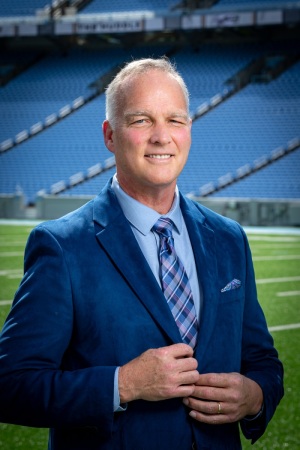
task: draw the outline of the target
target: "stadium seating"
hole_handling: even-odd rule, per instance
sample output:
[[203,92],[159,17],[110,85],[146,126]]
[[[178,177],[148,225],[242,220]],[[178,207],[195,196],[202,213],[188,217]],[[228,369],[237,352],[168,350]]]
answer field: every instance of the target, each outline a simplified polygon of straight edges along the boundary
[[219,0],[212,8],[216,9],[221,6],[222,7],[228,7],[233,8],[237,6],[240,7],[240,6],[250,8],[257,6],[261,7],[262,6],[281,6],[286,5],[286,3],[292,4],[298,2],[298,0],[288,0],[288,2],[285,0]]
[[[267,84],[251,84],[210,113],[193,124],[193,142],[188,163],[179,180],[179,186],[184,193],[199,193],[201,184],[215,182],[221,177],[237,170],[246,164],[258,164],[260,159],[280,146],[285,146],[290,140],[299,135],[300,123],[299,112],[300,62],[277,79]],[[215,194],[217,196],[225,196],[279,198],[298,198],[300,193],[300,160],[298,151],[264,168],[259,172]],[[187,81],[191,94],[196,97],[196,104],[192,99],[191,106],[192,112],[198,101],[204,101],[218,90],[222,89],[222,81],[228,78],[225,62],[222,69],[222,58],[218,61],[216,48],[211,47],[200,54],[197,68],[197,59],[185,51],[175,55],[176,63]],[[254,53],[259,51],[251,45],[242,49],[234,48],[232,59],[221,49],[219,54],[223,53],[223,60],[230,61],[229,67],[238,69],[239,65],[252,58]],[[97,177],[84,184],[71,189],[72,193],[87,193],[97,190],[98,181]],[[245,59],[233,66],[233,54],[240,54]],[[209,61],[215,62],[205,76],[204,61],[209,65]],[[107,179],[114,170],[100,176],[102,181]],[[208,57],[201,59],[207,50]]]
[[11,0],[7,1],[0,1],[0,17],[19,16],[26,16],[35,15],[36,10],[44,7],[48,3],[47,0]]
[[[75,173],[105,160],[110,155],[104,146],[102,137],[101,126],[105,114],[104,95],[94,101],[87,103],[85,107],[34,137],[1,155],[0,176],[0,192],[12,193],[21,188],[29,202],[34,202],[37,192],[42,189],[49,190],[50,186],[62,179],[66,180]],[[21,131],[29,127],[52,113],[56,112],[68,101],[74,100],[78,95],[90,92],[89,85],[109,69],[117,65],[121,65],[129,56],[124,50],[117,49],[99,53],[73,52],[66,58],[51,56],[16,79],[0,91],[1,104],[0,109],[3,126],[0,130],[6,140],[10,135],[8,130]],[[151,55],[165,53],[165,46],[159,51],[151,47]],[[132,56],[139,57],[145,55],[142,50],[137,49]],[[4,97],[7,90],[11,93],[8,98]]]
[[176,4],[176,0],[148,0],[147,2],[138,0],[126,0],[128,1],[120,0],[94,0],[86,6],[81,12],[82,14],[101,13],[123,12],[134,11],[146,11],[168,9],[172,5]]
[[[299,105],[300,87],[300,64],[296,63],[279,77],[269,83],[252,83],[194,122],[192,132],[193,140],[189,161],[179,180],[179,186],[184,194],[199,192],[201,186],[233,173],[247,164],[251,164],[299,135],[300,123]],[[13,193],[22,189],[28,202],[35,202],[38,191],[51,192],[51,186],[61,181],[66,185],[85,176],[89,168],[103,162],[111,156],[103,144],[101,125],[104,115],[104,95],[100,95],[53,126],[0,155],[0,193]],[[72,51],[64,56],[57,54],[48,56],[0,90],[0,112],[3,125],[0,132],[1,140],[6,139],[50,115],[80,96],[88,97],[93,90],[89,87],[99,76],[132,57],[164,55],[168,49],[164,47],[134,49],[129,53],[119,49],[98,52],[90,51]],[[230,45],[207,44],[193,48],[179,50],[171,57],[184,77],[191,93],[191,113],[195,112],[200,106],[218,94],[232,88],[227,81],[254,59],[269,51],[271,47],[256,44]],[[218,196],[226,195],[269,197],[298,198],[300,193],[299,178],[300,160],[298,150],[247,178],[218,192]],[[87,182],[77,184],[62,195],[96,194],[116,169],[112,168]]]
[[[93,0],[84,8],[79,12],[82,14],[105,13],[121,12],[140,11],[150,11],[169,10],[183,2],[172,0],[148,0],[147,2],[139,0],[129,0],[125,1],[121,0]],[[51,5],[51,0],[11,0],[0,2],[0,17],[21,16],[34,16],[37,10],[45,7]],[[237,6],[240,7],[256,6],[269,5],[284,5],[284,0],[219,0],[210,8],[215,9],[227,7],[233,8]],[[298,2],[298,0],[289,0],[289,4]]]
[[0,142],[13,136],[23,130],[28,129],[34,124],[44,119],[49,115],[56,113],[63,107],[73,101],[80,96],[87,97],[95,91],[88,86],[113,66],[122,63],[127,54],[121,50],[101,52],[78,50],[70,51],[67,55],[57,52],[44,58],[38,63],[20,75],[15,81],[8,84],[0,90],[0,117],[5,126],[0,128]]
[[[194,124],[194,143],[192,148],[198,148],[203,151],[194,153],[188,164],[192,167],[205,167],[206,171],[201,171],[202,184],[213,182],[226,173],[233,172],[246,163],[250,164],[260,157],[270,152],[277,147],[283,146],[294,137],[299,136],[300,124],[299,104],[300,96],[300,63],[298,62],[278,78],[267,84],[250,84],[217,109]],[[255,174],[250,179],[246,179],[215,194],[219,196],[246,196],[296,198],[300,195],[300,156],[298,151]],[[183,189],[187,192],[193,183],[182,176]]]

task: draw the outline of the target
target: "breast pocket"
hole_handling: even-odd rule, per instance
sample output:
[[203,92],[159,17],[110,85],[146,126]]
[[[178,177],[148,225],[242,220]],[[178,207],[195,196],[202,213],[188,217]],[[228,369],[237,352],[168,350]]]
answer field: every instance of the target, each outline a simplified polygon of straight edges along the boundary
[[220,298],[220,305],[222,305],[224,303],[228,303],[238,301],[243,301],[244,294],[244,290],[242,289],[237,289],[235,290],[223,292],[220,292],[219,296]]
[[224,287],[220,289],[220,298],[221,302],[231,302],[243,297],[244,293],[244,289],[242,283],[239,279],[233,277],[232,281],[229,282],[223,285]]

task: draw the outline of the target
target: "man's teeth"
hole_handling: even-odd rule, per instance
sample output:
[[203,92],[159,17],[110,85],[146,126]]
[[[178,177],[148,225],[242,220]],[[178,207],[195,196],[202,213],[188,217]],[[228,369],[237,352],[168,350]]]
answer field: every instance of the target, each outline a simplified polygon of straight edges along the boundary
[[162,155],[149,155],[150,158],[159,159],[167,159],[171,157],[171,155],[169,154],[166,154]]

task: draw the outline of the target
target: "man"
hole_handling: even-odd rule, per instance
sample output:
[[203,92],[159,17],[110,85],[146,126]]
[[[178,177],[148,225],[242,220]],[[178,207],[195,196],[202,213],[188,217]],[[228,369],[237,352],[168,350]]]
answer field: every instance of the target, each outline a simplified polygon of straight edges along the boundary
[[49,446],[53,450],[132,449],[141,450],[240,449],[239,423],[246,437],[255,441],[263,434],[283,394],[283,370],[257,299],[252,261],[245,234],[239,225],[183,197],[177,190],[176,181],[187,160],[191,141],[191,120],[188,113],[188,93],[183,80],[166,59],[146,59],[128,63],[107,88],[107,117],[103,124],[105,145],[116,157],[117,174],[96,198],[78,210],[58,220],[42,224],[31,233],[25,253],[25,274],[0,338],[0,420],[30,426],[51,428]]

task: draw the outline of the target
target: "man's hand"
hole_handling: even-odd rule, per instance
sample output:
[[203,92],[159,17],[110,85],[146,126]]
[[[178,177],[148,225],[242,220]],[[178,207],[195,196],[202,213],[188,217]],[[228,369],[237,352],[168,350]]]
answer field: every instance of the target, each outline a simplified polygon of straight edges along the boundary
[[255,415],[260,411],[263,401],[263,394],[259,385],[252,380],[238,373],[221,374],[213,373],[199,375],[193,395],[183,400],[184,404],[191,409],[190,416],[199,421],[210,424],[220,424],[238,421],[248,415]]
[[119,371],[119,390],[121,403],[125,403],[134,400],[141,399],[151,401],[155,401],[179,397],[188,397],[194,394],[195,384],[199,378],[199,374],[197,370],[197,361],[193,356],[193,349],[189,346],[182,343],[160,348],[148,350],[133,360],[121,367]]

